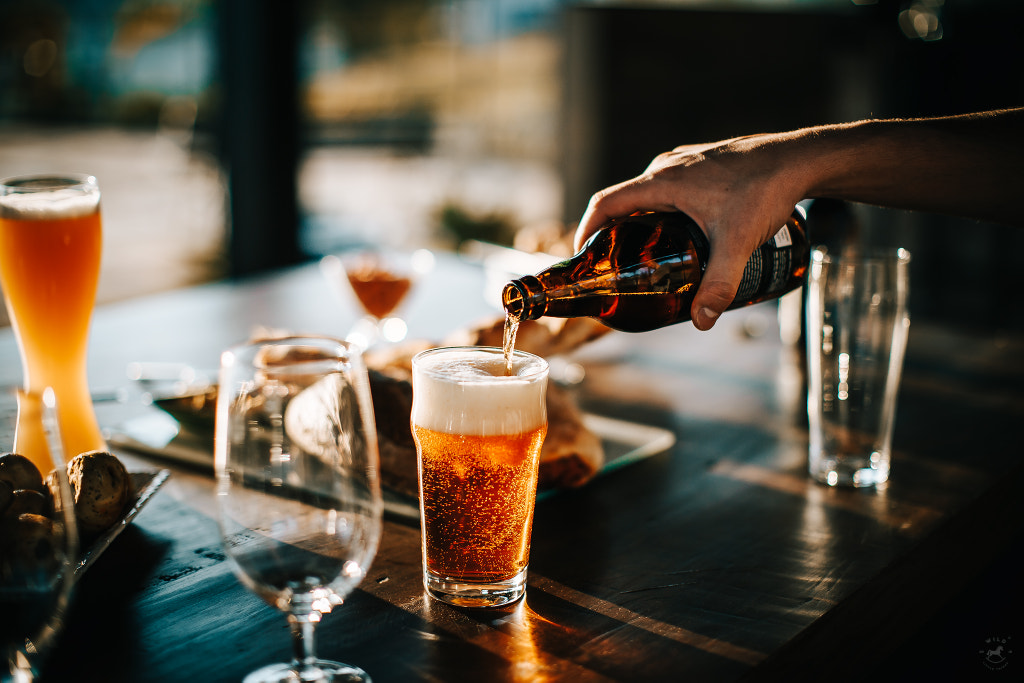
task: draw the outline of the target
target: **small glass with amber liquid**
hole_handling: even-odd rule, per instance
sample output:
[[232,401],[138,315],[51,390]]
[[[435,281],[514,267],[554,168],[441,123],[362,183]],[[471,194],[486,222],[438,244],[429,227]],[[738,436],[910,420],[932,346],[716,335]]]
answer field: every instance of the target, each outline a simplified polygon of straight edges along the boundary
[[337,255],[325,256],[321,261],[321,270],[336,291],[345,292],[346,298],[357,302],[363,315],[345,339],[364,349],[383,343],[395,343],[403,340],[407,336],[408,327],[400,311],[419,279],[433,268],[434,256],[428,249],[406,252],[382,248],[357,250]]

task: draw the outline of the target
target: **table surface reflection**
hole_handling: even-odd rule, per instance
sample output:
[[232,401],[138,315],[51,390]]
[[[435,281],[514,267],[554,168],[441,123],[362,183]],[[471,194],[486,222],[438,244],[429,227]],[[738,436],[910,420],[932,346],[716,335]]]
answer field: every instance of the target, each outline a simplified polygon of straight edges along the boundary
[[[485,612],[450,608],[423,597],[418,520],[388,515],[378,555],[364,584],[319,627],[318,654],[364,667],[376,681],[640,681],[819,680],[824,670],[856,681],[899,659],[899,648],[929,615],[1020,532],[1023,505],[1014,490],[1022,471],[1016,427],[1024,417],[1022,337],[973,334],[915,323],[912,327],[894,443],[893,479],[884,491],[827,490],[805,475],[807,431],[799,353],[780,343],[773,304],[726,314],[713,332],[700,334],[687,324],[640,335],[612,334],[571,358],[585,368],[585,379],[573,388],[586,411],[665,429],[676,435],[673,447],[598,478],[583,488],[546,497],[537,504],[527,599],[511,609]],[[251,669],[290,657],[286,619],[239,585],[220,548],[213,508],[213,483],[209,470],[123,452],[131,469],[166,467],[173,472],[167,484],[81,579],[64,636],[46,677],[53,681],[238,681]],[[90,381],[98,395],[122,396],[97,406],[106,427],[155,410],[136,401],[125,372],[132,361],[179,362],[214,369],[221,350],[262,327],[343,335],[357,317],[350,303],[337,300],[313,264],[249,280],[196,287],[102,307],[95,314],[90,352]],[[480,266],[448,256],[418,288],[406,308],[411,335],[437,340],[456,327],[497,312],[487,300],[494,285]],[[986,674],[980,654],[986,638],[1007,636],[984,623],[950,648],[936,644],[927,664],[942,667],[948,658]],[[1,381],[10,386],[21,381],[17,350],[9,330],[0,331]],[[1006,599],[1016,587],[993,585],[993,600]]]

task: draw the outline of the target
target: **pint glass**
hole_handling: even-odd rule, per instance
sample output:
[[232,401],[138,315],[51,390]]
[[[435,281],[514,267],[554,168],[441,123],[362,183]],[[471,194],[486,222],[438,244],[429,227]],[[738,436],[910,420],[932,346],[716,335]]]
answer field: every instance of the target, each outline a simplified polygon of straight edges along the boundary
[[69,459],[79,453],[105,447],[91,401],[86,372],[88,332],[98,284],[101,254],[100,190],[92,176],[23,176],[0,181],[0,283],[22,357],[24,385],[19,395],[19,414],[14,449],[43,468],[49,460],[41,419],[41,396],[48,386],[55,392],[61,434]]
[[548,365],[544,359],[517,350],[514,355],[512,373],[506,376],[503,350],[489,347],[453,347],[425,351],[413,358],[413,392],[412,427],[418,453],[424,584],[429,595],[449,604],[471,607],[493,607],[515,602],[525,594],[540,451],[547,429],[545,400]]
[[884,484],[889,477],[897,400],[910,324],[908,308],[910,252],[902,248],[857,255],[833,256],[816,248],[812,254],[807,304],[809,455],[809,472],[817,481],[830,486],[872,487]]

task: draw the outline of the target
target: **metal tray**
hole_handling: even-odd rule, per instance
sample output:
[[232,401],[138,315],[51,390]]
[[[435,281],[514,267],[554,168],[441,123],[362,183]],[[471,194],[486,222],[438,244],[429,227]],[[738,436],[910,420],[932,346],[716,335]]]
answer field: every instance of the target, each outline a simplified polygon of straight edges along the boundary
[[102,554],[141,511],[168,478],[170,473],[166,468],[157,470],[130,472],[135,496],[131,504],[121,517],[120,521],[112,525],[103,533],[84,548],[75,570],[76,577],[80,577]]

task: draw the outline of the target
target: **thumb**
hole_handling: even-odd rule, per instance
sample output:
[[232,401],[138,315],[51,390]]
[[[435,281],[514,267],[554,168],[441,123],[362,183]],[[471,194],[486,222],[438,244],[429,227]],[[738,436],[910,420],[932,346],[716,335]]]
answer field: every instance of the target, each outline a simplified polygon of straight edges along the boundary
[[749,254],[729,243],[721,244],[721,239],[719,244],[713,244],[708,263],[697,291],[691,305],[691,316],[694,326],[700,330],[708,330],[712,328],[721,314],[731,305],[736,295]]

